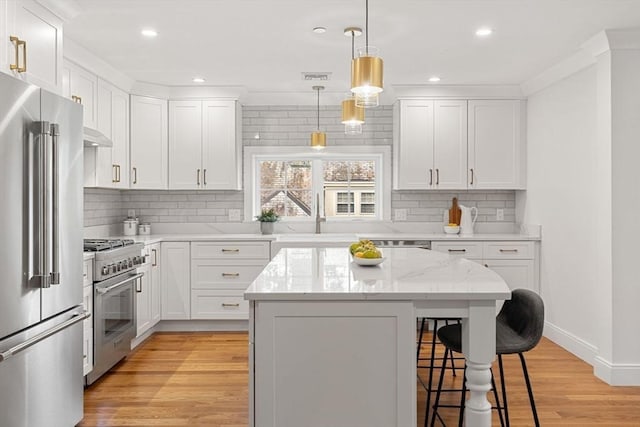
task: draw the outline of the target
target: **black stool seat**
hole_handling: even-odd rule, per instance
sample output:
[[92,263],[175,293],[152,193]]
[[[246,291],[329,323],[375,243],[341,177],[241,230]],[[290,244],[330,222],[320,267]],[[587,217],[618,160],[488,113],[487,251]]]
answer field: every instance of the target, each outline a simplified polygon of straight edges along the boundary
[[[533,348],[531,339],[527,337],[523,337],[498,319],[496,319],[496,354],[515,354],[527,351]],[[461,324],[454,324],[440,328],[438,332],[438,338],[446,347],[458,353],[462,353],[461,334]]]

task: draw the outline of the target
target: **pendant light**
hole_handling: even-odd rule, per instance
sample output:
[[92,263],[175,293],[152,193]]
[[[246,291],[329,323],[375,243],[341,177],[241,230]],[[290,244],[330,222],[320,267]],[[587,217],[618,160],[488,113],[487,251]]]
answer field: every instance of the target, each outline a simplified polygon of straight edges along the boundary
[[[355,96],[352,92],[348,98],[342,101],[342,122],[345,126],[345,134],[350,135],[354,135],[361,134],[365,116],[364,112],[364,108],[356,105],[356,100]],[[361,28],[353,27],[349,27],[344,30],[345,36],[351,36],[351,59],[354,60],[354,45],[355,37],[362,34]]]
[[319,94],[321,90],[324,90],[324,86],[314,86],[311,88],[317,92],[317,127],[316,131],[312,132],[311,137],[311,147],[315,149],[323,149],[326,145],[326,133],[320,131],[319,122],[320,124],[319,115],[320,117],[319,110]]
[[383,60],[377,54],[377,49],[369,45],[368,38],[369,33],[368,28],[368,0],[366,0],[365,47],[359,49],[358,56],[352,60],[352,67],[351,80],[352,78],[351,90],[356,96],[356,105],[366,108],[378,106],[378,99],[379,95],[383,90]]

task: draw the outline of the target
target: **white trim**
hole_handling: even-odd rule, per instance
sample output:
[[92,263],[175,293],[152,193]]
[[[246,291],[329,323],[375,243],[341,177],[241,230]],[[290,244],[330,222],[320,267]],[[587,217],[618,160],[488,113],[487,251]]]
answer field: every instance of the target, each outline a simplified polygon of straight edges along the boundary
[[422,85],[400,84],[391,84],[397,99],[403,99],[422,98],[426,97],[435,98],[476,99],[524,99],[522,91],[519,85]]
[[613,364],[600,357],[596,357],[594,365],[594,375],[608,384],[614,386],[640,386],[640,364]]
[[593,345],[547,321],[545,321],[544,332],[544,336],[555,343],[587,363],[593,366],[599,350]]
[[339,146],[327,147],[322,150],[316,150],[310,147],[298,146],[261,147],[257,146],[245,146],[243,157],[244,183],[244,222],[253,222],[254,218],[253,205],[259,202],[259,197],[255,189],[257,161],[262,157],[275,157],[281,159],[301,157],[312,159],[323,160],[334,158],[342,158],[357,155],[379,156],[381,162],[377,163],[376,174],[376,180],[380,185],[381,190],[380,199],[381,216],[380,220],[375,221],[371,219],[329,219],[332,223],[341,221],[350,223],[368,221],[366,222],[389,221],[391,217],[391,148],[387,146]]

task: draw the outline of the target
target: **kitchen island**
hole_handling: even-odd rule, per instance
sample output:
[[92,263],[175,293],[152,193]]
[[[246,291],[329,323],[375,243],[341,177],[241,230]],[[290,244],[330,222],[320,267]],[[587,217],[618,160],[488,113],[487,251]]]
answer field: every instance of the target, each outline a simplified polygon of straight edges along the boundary
[[354,264],[347,248],[285,248],[278,253],[246,291],[244,297],[250,301],[250,425],[256,427],[361,427],[416,427],[416,317],[459,317],[463,319],[463,349],[467,362],[467,385],[470,391],[466,407],[465,419],[468,426],[491,426],[491,408],[486,396],[490,388],[490,367],[495,355],[495,318],[497,301],[510,298],[510,292],[505,282],[495,273],[474,262],[427,250],[411,248],[393,248],[384,250],[385,261],[378,266],[365,267]]

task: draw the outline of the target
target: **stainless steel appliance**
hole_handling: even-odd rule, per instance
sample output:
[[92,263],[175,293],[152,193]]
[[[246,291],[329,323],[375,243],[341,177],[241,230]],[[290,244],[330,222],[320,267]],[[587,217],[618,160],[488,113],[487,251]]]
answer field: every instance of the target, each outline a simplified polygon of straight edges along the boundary
[[372,242],[378,247],[412,247],[424,249],[431,249],[431,241],[427,240],[417,239],[372,239]]
[[0,73],[0,201],[0,424],[4,427],[74,426],[83,418],[82,355],[82,321],[86,316],[82,304],[83,143],[82,132],[82,107],[73,102]]
[[131,342],[136,333],[136,294],[143,273],[135,274],[136,268],[144,262],[141,252],[144,245],[130,240],[85,240],[84,251],[95,251],[93,280],[94,286],[94,368],[85,378],[86,384],[90,385],[110,369],[130,352]]

